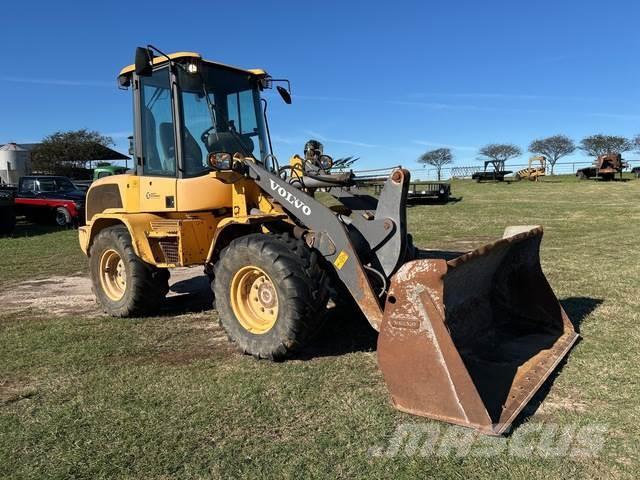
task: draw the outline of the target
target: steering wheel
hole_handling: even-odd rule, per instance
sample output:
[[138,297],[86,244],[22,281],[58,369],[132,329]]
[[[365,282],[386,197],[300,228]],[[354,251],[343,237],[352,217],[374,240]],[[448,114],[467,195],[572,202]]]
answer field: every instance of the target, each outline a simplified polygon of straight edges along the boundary
[[214,128],[216,127],[212,126],[208,128],[201,134],[201,141],[206,145],[208,145],[208,138],[211,133],[216,129]]

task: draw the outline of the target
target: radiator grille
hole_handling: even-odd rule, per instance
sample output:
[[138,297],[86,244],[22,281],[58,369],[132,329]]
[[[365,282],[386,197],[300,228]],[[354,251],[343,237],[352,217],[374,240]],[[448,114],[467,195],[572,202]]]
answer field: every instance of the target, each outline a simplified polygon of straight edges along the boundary
[[178,250],[178,238],[164,238],[159,241],[160,247],[165,259],[165,263],[170,264],[179,264],[180,262]]

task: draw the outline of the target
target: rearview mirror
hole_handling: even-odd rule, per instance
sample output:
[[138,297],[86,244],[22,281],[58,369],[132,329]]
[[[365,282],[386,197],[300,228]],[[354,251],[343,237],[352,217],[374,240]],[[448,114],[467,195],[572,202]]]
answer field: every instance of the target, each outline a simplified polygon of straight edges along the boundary
[[135,73],[140,76],[149,76],[152,74],[153,62],[153,56],[150,50],[146,48],[141,47],[137,47],[135,55]]
[[290,104],[292,103],[292,99],[290,94],[288,90],[281,86],[276,86],[276,88],[278,92],[286,104]]

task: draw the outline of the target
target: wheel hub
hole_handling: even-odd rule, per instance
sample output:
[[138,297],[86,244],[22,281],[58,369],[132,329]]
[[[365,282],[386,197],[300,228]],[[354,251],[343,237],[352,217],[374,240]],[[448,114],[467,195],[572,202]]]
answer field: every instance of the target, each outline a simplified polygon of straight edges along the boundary
[[260,268],[253,266],[246,266],[237,271],[232,280],[230,292],[231,306],[234,313],[240,324],[248,331],[255,334],[263,334],[269,331],[275,325],[278,314],[278,298],[276,289],[270,277]]
[[126,290],[127,285],[125,264],[117,251],[110,249],[104,252],[100,259],[100,280],[103,291],[112,301],[118,301],[123,297]]
[[266,308],[272,308],[276,305],[277,299],[275,290],[272,283],[269,281],[265,281],[265,277],[261,277],[260,283],[257,287],[258,293],[258,298],[261,304]]

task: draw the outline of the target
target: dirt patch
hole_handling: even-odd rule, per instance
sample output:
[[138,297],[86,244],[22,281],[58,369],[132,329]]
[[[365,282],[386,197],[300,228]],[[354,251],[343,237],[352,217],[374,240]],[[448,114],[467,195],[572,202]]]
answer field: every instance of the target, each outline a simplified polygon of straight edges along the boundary
[[586,403],[569,398],[549,398],[548,396],[540,406],[538,410],[538,414],[550,414],[557,411],[564,411],[583,412],[587,410],[588,406]]
[[174,323],[175,328],[169,335],[165,335],[158,338],[154,338],[152,342],[140,351],[131,354],[110,356],[107,361],[117,365],[160,365],[179,366],[188,365],[201,360],[221,360],[240,353],[229,340],[225,332],[210,314],[200,316],[192,315],[186,315]]
[[16,402],[31,397],[37,393],[37,389],[28,382],[14,379],[2,379],[0,382],[0,405],[4,405]]
[[[89,278],[84,276],[53,276],[46,278],[21,282],[2,289],[0,293],[0,313],[18,313],[29,309],[55,317],[70,315],[98,316],[103,314],[95,299]],[[176,315],[210,309],[212,305],[212,297],[207,278],[200,269],[179,268],[172,270],[170,283],[171,287],[163,314],[168,315]]]
[[59,316],[70,314],[96,314],[100,313],[91,289],[91,284],[88,278],[75,276],[54,276],[45,279],[25,281],[4,289],[0,295],[0,312],[7,313],[14,313],[31,309],[44,312],[50,315]]

